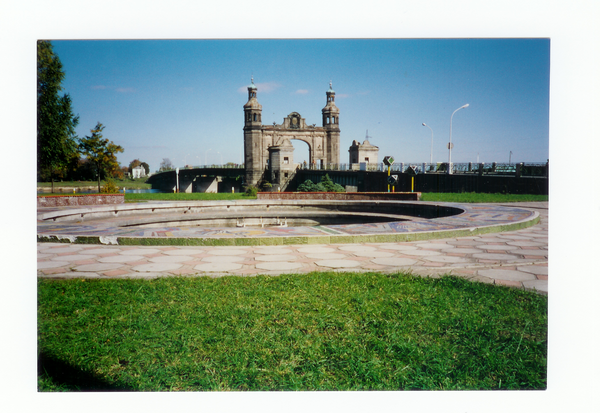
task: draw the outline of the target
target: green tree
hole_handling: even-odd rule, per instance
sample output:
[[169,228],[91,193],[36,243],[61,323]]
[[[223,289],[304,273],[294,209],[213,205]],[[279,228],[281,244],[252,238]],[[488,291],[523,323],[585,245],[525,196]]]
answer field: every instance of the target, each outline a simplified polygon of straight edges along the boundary
[[175,168],[174,167],[170,159],[168,158],[163,158],[162,162],[160,163],[159,172],[163,172],[172,170]]
[[92,131],[92,136],[87,136],[81,140],[80,147],[81,152],[96,166],[98,185],[98,191],[101,192],[101,185],[100,183],[102,174],[109,177],[116,175],[120,172],[120,166],[117,160],[116,154],[123,151],[122,147],[115,144],[102,136],[102,132],[105,128],[99,121]]
[[141,162],[141,166],[144,167],[146,176],[148,176],[150,172],[150,168],[148,164],[145,162]]
[[52,192],[54,192],[54,176],[57,172],[62,171],[77,152],[78,148],[75,130],[80,118],[74,115],[71,108],[72,103],[69,94],[59,95],[62,88],[61,84],[65,76],[60,59],[53,51],[52,44],[48,41],[39,41],[37,45],[37,147],[38,175],[48,174],[52,183]]
[[128,171],[131,175],[133,172],[133,168],[137,167],[137,166],[141,165],[141,162],[138,160],[140,159],[135,159],[129,163]]

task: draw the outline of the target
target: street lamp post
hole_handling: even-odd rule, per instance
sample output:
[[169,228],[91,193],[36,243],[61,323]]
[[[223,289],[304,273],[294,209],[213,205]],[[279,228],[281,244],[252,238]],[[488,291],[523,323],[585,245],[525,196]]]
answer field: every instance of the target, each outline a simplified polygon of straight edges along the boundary
[[465,104],[459,108],[454,111],[451,116],[450,127],[450,137],[448,146],[449,152],[448,170],[447,174],[452,174],[452,170],[451,151],[453,146],[452,141],[452,119],[455,113],[461,109],[467,108],[470,104]]
[[432,165],[433,161],[432,163],[433,143],[433,132],[432,128],[424,123],[422,123],[422,125],[428,127],[431,131],[431,143],[430,160],[430,165]]

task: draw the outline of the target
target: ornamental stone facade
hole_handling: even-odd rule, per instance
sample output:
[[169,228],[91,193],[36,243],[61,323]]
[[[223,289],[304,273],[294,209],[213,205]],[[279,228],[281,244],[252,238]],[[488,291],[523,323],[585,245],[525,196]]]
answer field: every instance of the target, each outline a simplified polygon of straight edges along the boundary
[[[326,92],[326,105],[322,110],[322,126],[307,125],[305,119],[298,112],[292,112],[284,119],[282,124],[262,125],[262,107],[257,100],[257,89],[252,80],[248,90],[248,101],[244,106],[244,145],[245,167],[245,185],[256,185],[263,179],[270,180],[283,173],[293,170],[293,147],[290,140],[299,140],[307,143],[309,147],[309,163],[317,168],[323,165],[340,163],[340,148],[339,110],[335,104],[335,93],[330,83],[329,88]],[[279,165],[269,165],[270,158]]]

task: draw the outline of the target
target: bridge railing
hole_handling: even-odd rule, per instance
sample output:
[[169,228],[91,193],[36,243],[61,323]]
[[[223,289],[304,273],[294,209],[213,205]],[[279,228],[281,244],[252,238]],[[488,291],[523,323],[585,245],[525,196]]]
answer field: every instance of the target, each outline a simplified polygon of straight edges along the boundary
[[[531,176],[548,176],[548,163],[533,162],[517,163],[499,163],[495,162],[481,163],[470,162],[468,163],[452,163],[452,174],[506,175]],[[344,171],[375,171],[388,172],[388,166],[382,163],[359,163],[317,164],[299,163],[296,169],[303,170]],[[401,173],[431,174],[432,173],[447,173],[448,163],[424,163],[401,162],[390,165],[390,172]],[[229,163],[225,164],[187,165],[179,170],[188,169],[244,169],[245,164],[237,164]]]
[[246,165],[242,164],[237,164],[229,163],[227,164],[213,164],[191,165],[186,165],[183,167],[178,168],[181,170],[184,169],[214,169],[244,169]]
[[[452,174],[504,175],[527,176],[548,176],[548,163],[531,162],[523,163],[498,163],[494,162],[486,163],[480,163],[471,162],[467,163],[452,163]],[[307,164],[303,163],[298,165],[298,169],[303,170],[346,171],[377,171],[388,172],[388,166],[382,163],[355,163],[351,164],[347,163],[335,164]],[[431,174],[432,173],[447,173],[448,163],[409,163],[401,162],[390,165],[390,172],[401,173]]]

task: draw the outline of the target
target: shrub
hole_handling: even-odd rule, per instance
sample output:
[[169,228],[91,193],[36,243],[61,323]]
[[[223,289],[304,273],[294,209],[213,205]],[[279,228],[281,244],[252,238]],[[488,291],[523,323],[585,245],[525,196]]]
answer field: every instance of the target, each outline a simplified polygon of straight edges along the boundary
[[258,188],[256,186],[248,185],[244,194],[244,195],[250,197],[256,197],[258,192]]
[[118,193],[119,191],[119,187],[118,187],[113,179],[109,177],[107,177],[105,181],[105,185],[101,187],[101,193]]
[[321,182],[317,184],[313,183],[311,180],[307,180],[303,183],[298,186],[297,190],[300,192],[345,192],[345,188],[340,185],[333,182],[327,174],[321,178]]
[[317,192],[315,188],[316,188],[316,185],[310,180],[306,180],[306,181],[298,186],[297,191],[302,192]]

